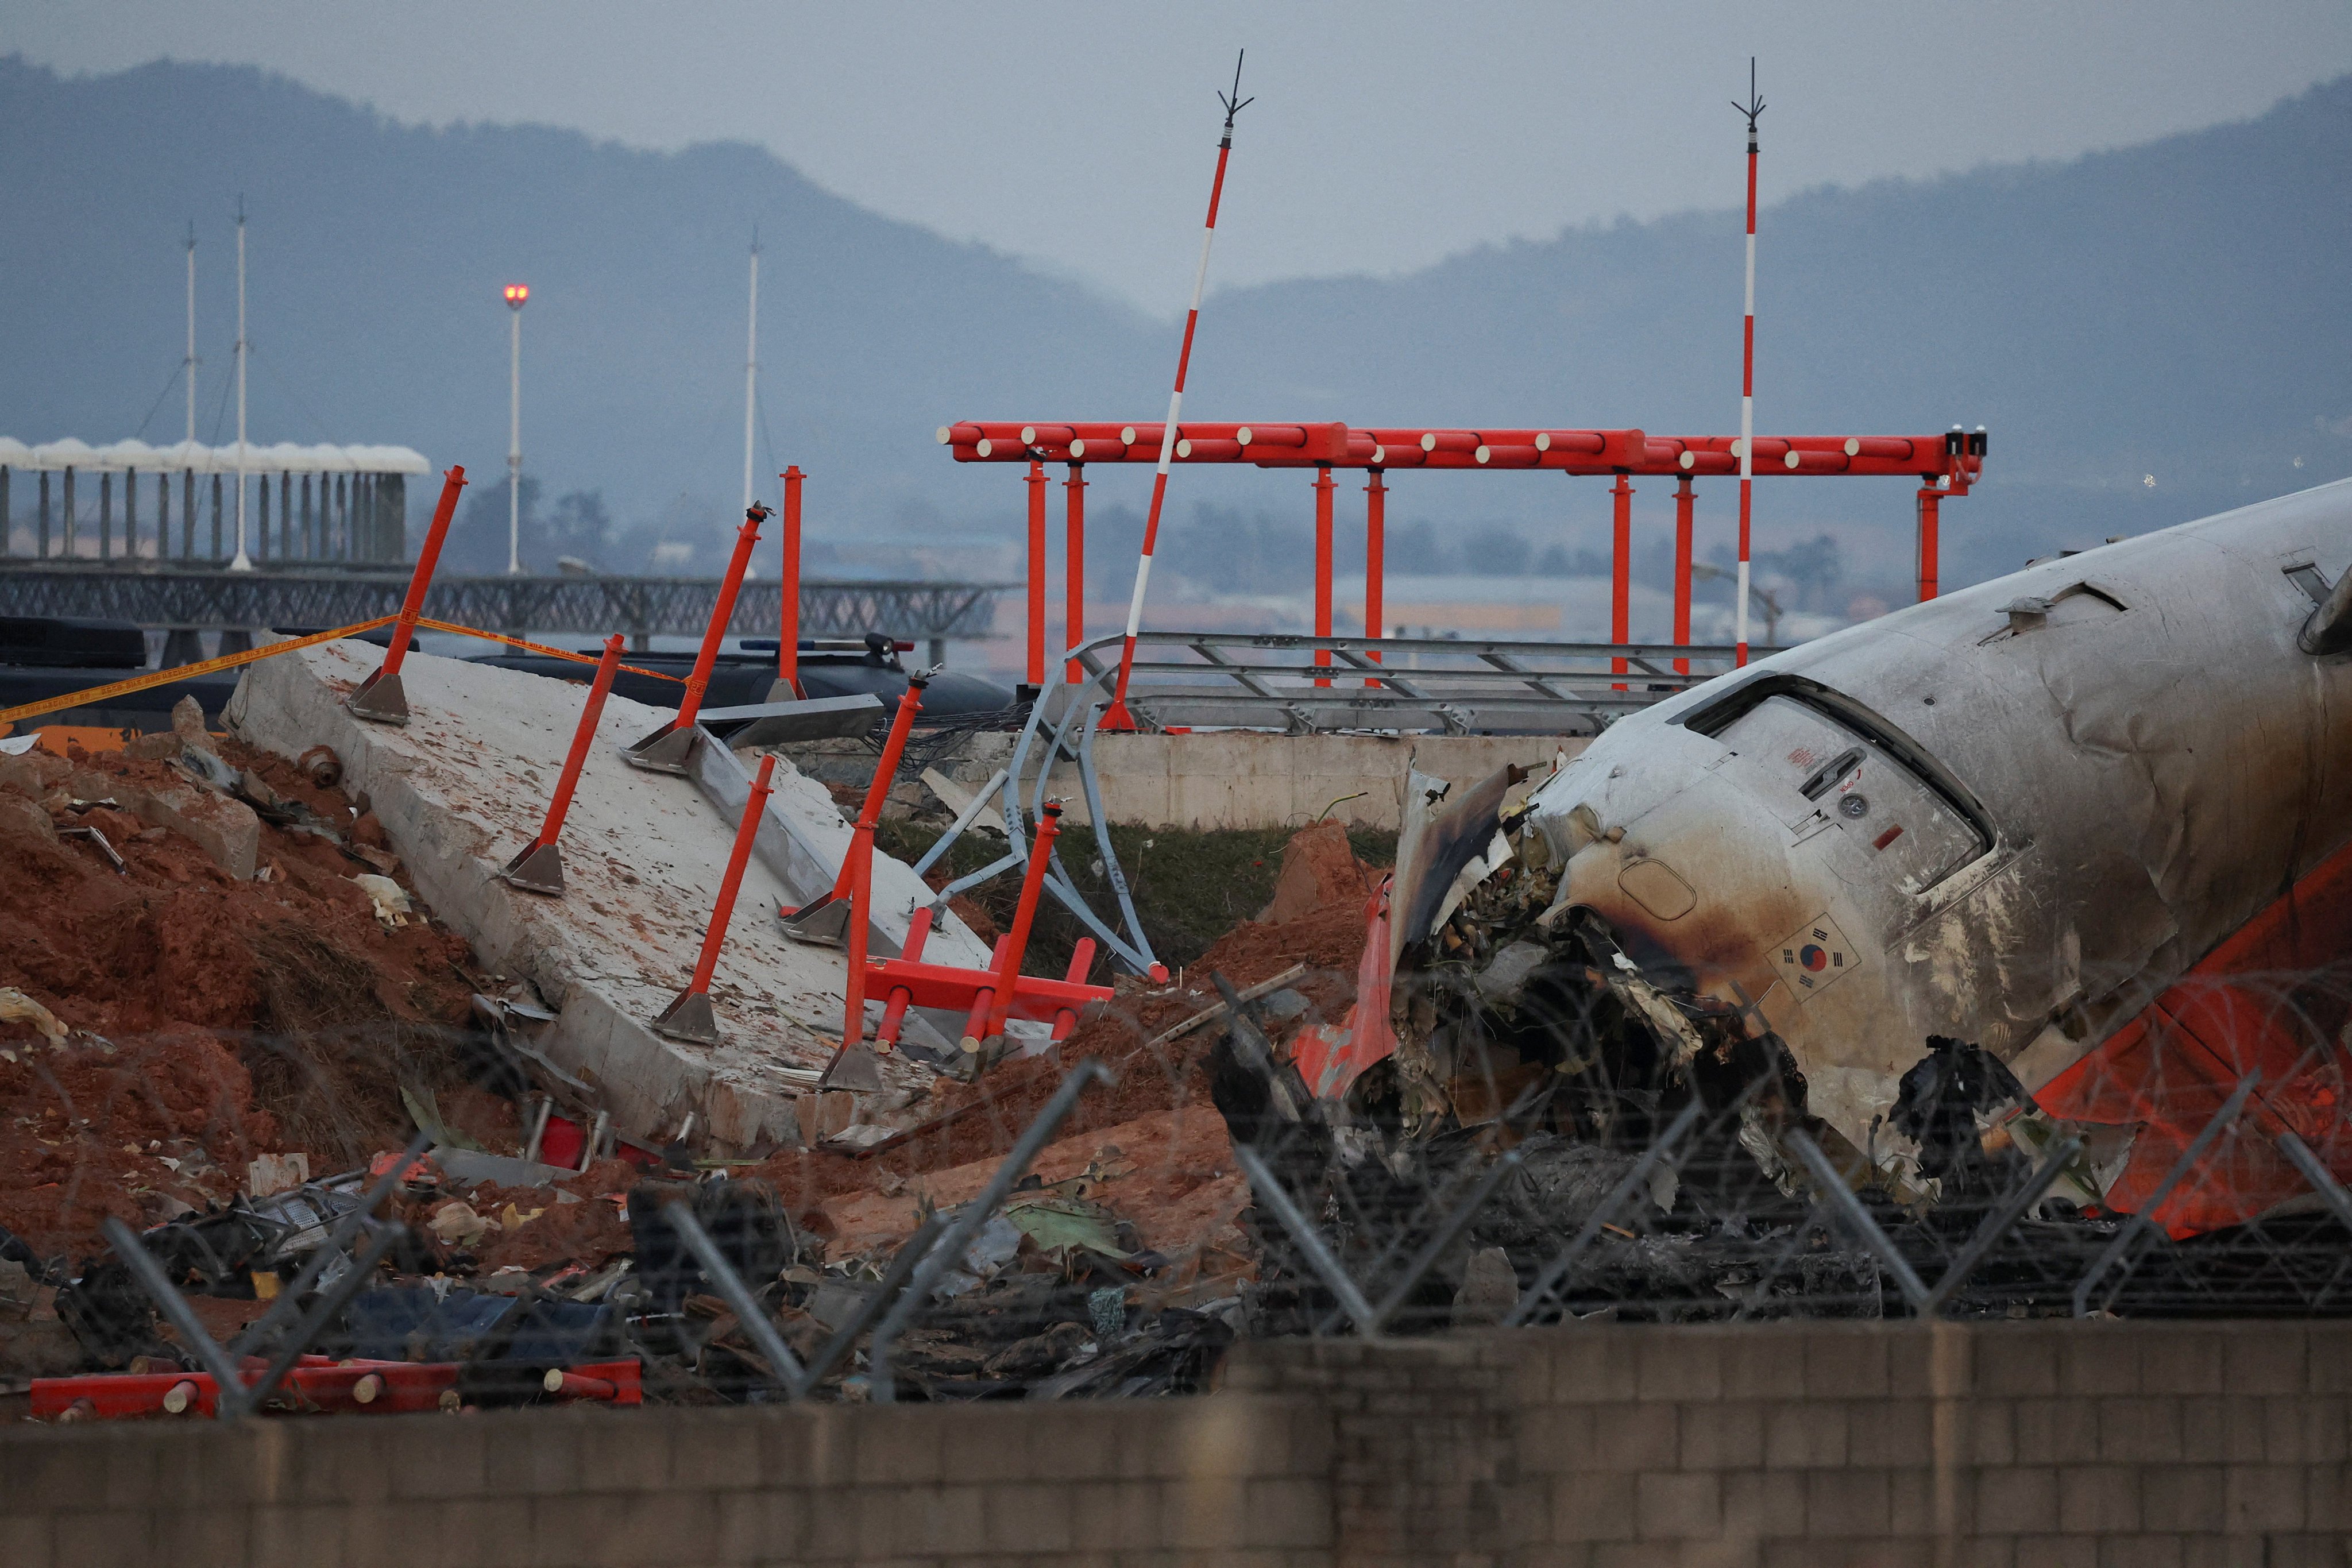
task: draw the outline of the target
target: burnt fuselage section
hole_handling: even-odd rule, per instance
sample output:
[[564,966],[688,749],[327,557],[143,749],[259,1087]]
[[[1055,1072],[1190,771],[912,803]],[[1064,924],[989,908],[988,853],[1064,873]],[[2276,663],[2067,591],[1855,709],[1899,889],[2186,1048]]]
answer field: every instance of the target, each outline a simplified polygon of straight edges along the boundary
[[[1547,924],[1598,921],[1636,974],[1693,1017],[1731,1015],[1744,1038],[1774,1040],[1804,1082],[1804,1108],[1898,1181],[1917,1180],[1917,1146],[1895,1119],[1901,1081],[1937,1036],[1981,1045],[2030,1094],[2053,1085],[2126,1030],[2230,939],[2323,871],[2352,836],[2348,658],[2304,653],[2296,639],[2328,579],[2352,561],[2352,485],[2344,483],[2061,559],[1843,631],[1720,679],[1615,724],[1534,793],[1519,828],[1517,864],[1556,879]],[[2250,1063],[2202,1039],[2201,1080],[2223,1088]],[[2304,1023],[2323,1055],[2344,1020],[2307,997]],[[2322,899],[2299,912],[2341,939],[2352,911]],[[2123,1168],[2125,1127],[2096,1184]],[[2278,1094],[2294,1074],[2273,1063]]]

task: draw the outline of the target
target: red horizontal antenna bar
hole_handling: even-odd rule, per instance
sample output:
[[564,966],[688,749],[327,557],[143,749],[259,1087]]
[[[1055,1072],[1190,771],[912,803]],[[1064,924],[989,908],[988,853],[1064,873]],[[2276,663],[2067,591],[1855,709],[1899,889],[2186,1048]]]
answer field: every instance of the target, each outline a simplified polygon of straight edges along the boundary
[[[1738,471],[1738,438],[1727,436],[1659,437],[1636,429],[1458,428],[1418,426],[1358,428],[1329,422],[1269,423],[1185,420],[1179,426],[1174,461],[1280,468],[1539,468],[1576,475],[1631,474],[1672,477],[1726,476]],[[1965,450],[1972,440],[1941,436],[1759,436],[1753,469],[1757,478],[1792,474],[1867,477],[1949,477],[1964,487],[1981,476],[1983,455]],[[964,421],[939,427],[939,437],[959,462],[1156,463],[1163,423]]]

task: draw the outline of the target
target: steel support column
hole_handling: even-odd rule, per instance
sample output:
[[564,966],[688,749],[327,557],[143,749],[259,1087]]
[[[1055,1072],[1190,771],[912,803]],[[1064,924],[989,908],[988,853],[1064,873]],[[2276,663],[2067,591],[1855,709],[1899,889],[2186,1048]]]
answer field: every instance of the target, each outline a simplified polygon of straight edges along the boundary
[[802,692],[797,674],[797,658],[801,616],[802,517],[803,474],[793,463],[780,477],[782,489],[782,565],[779,586],[779,676],[795,694]]
[[[1329,465],[1318,465],[1314,483],[1316,526],[1314,574],[1314,634],[1321,638],[1333,636],[1333,504],[1334,482]],[[1328,649],[1318,648],[1313,660],[1319,667],[1328,668],[1332,661]],[[1318,679],[1316,685],[1329,686],[1329,680]]]
[[1026,479],[1027,494],[1026,648],[1024,670],[1027,683],[1034,688],[1043,687],[1045,672],[1045,647],[1046,553],[1046,479],[1042,460],[1032,459]]
[[[1085,595],[1084,542],[1084,463],[1070,462],[1066,488],[1066,539],[1065,560],[1066,589],[1066,647],[1075,647],[1084,640]],[[1074,659],[1066,666],[1066,679],[1074,684],[1085,679],[1085,668]]]
[[[1685,646],[1689,643],[1692,592],[1695,491],[1692,480],[1685,476],[1677,482],[1676,504],[1673,642]],[[1677,658],[1674,663],[1677,674],[1688,674],[1688,658]]]
[[[1385,487],[1382,469],[1369,469],[1367,485],[1365,603],[1362,631],[1364,637],[1376,638],[1384,636]],[[1374,662],[1381,662],[1381,653],[1374,649],[1370,656]],[[1378,683],[1369,677],[1364,683],[1368,688]]]
[[[1630,591],[1631,500],[1633,493],[1626,472],[1620,470],[1612,491],[1612,642],[1622,645],[1630,641]],[[1623,674],[1629,667],[1622,657],[1612,660],[1612,672]]]
[[1916,591],[1919,603],[1937,597],[1938,593],[1939,510],[1941,491],[1924,486],[1917,493]]

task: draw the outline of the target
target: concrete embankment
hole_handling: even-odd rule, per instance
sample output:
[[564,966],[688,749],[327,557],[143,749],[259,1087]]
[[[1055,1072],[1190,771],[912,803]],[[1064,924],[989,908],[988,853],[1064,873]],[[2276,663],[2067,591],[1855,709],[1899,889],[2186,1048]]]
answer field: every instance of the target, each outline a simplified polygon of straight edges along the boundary
[[[847,847],[851,832],[824,789],[780,761],[762,837],[782,839],[751,860],[710,994],[724,1039],[711,1047],[656,1037],[647,1026],[690,978],[736,827],[690,779],[630,768],[618,751],[664,722],[667,712],[616,698],[606,705],[562,836],[567,892],[558,899],[516,890],[493,873],[536,834],[576,725],[583,687],[454,660],[411,656],[403,673],[415,718],[405,728],[362,722],[344,710],[343,696],[382,660],[381,649],[343,641],[268,659],[250,667],[226,717],[250,742],[289,756],[325,743],[342,759],[350,789],[364,793],[428,902],[489,964],[534,984],[555,1020],[526,1027],[530,1044],[561,1068],[594,1084],[621,1132],[652,1142],[675,1135],[688,1114],[719,1152],[799,1142],[803,1094],[840,1037],[846,967],[841,952],[785,941],[775,914],[821,894]],[[922,888],[901,863],[877,857],[877,921],[899,933]],[[987,951],[950,918],[930,949],[950,963],[984,963]],[[890,1063],[877,1110],[910,1088],[887,1075],[921,1071]]]

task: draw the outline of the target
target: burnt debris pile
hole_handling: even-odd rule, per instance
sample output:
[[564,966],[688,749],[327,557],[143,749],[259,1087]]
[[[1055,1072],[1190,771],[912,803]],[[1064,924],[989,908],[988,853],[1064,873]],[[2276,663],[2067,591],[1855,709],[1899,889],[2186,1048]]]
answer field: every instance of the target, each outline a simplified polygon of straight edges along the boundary
[[[44,1420],[582,1404],[1139,1397],[1202,1390],[1237,1336],[1429,1332],[1462,1325],[1817,1317],[2339,1313],[2348,1234],[2331,1184],[2225,1224],[2238,1174],[2311,1150],[2249,1082],[2175,1125],[2136,1211],[2099,1201],[2135,1146],[2048,1111],[2000,1055],[1957,1036],[1889,1044],[1888,1094],[1859,1140],[1841,1133],[1784,1038],[1641,932],[1561,892],[1566,868],[1509,769],[1406,827],[1397,870],[1367,863],[1328,822],[1291,837],[1267,902],[1166,984],[1125,977],[1069,1031],[894,1089],[883,1121],[816,1095],[800,1142],[744,1152],[625,1136],[591,1113],[597,1090],[530,1045],[536,990],[477,964],[323,757],[289,763],[194,727],[125,752],[40,753],[0,771],[0,852],[20,871],[0,1030],[9,1174],[0,1196],[0,1410]],[[2278,982],[2274,1004],[2342,1022],[2336,979],[2305,973]],[[254,865],[224,868],[205,825],[235,826]],[[2069,1091],[2128,1099],[2143,1086],[2120,1079]]]
[[[1501,791],[1465,802],[1468,821],[1424,838],[1420,882],[1396,895],[1408,910],[1396,967],[1388,1039],[1333,1073],[1324,1058],[1277,1043],[1278,1026],[1245,1004],[1212,1061],[1212,1084],[1255,1188],[1246,1224],[1264,1252],[1259,1278],[1242,1292],[1248,1332],[1407,1331],[1468,1323],[1607,1319],[1677,1321],[1787,1317],[2312,1314],[2350,1308],[2342,1263],[2352,1233],[2339,1187],[2220,1226],[2164,1217],[2255,1206],[2231,1187],[2249,1162],[2288,1146],[2293,1131],[2251,1090],[2214,1095],[2209,1116],[2181,1132],[2166,1178],[2137,1215],[2098,1201],[2126,1146],[2103,1130],[2053,1119],[1991,1051],[1948,1036],[1910,1047],[1895,1095],[1859,1146],[1810,1108],[1807,1078],[1777,1034],[1748,1012],[1702,992],[1671,958],[1622,941],[1602,915],[1559,900],[1559,869],[1525,810],[1500,810]],[[2280,976],[2273,1005],[2336,1017],[2341,975]],[[2099,1092],[2147,1096],[2168,1063]]]

